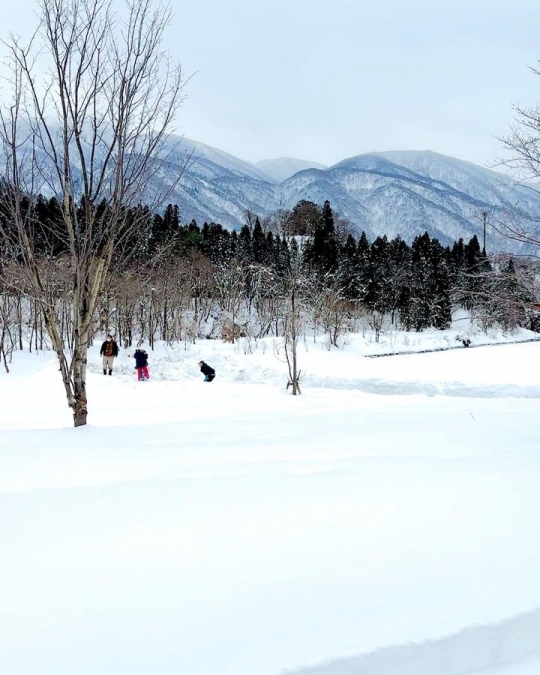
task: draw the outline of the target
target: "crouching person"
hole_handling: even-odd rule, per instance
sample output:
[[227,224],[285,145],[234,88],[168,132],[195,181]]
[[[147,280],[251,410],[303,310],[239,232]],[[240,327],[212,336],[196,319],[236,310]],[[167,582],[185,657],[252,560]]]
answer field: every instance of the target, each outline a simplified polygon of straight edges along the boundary
[[200,361],[198,364],[202,373],[205,375],[204,381],[207,382],[212,382],[215,377],[215,370],[203,361]]
[[134,353],[135,367],[137,371],[138,377],[138,381],[144,381],[149,379],[148,362],[148,355],[146,351],[141,349],[136,349]]

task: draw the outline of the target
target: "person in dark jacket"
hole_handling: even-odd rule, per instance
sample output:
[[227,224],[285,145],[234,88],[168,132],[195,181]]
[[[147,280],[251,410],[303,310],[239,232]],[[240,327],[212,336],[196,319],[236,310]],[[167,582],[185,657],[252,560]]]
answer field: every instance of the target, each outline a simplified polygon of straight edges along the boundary
[[134,357],[138,376],[138,381],[144,381],[149,379],[148,362],[148,355],[146,351],[141,349],[136,349],[134,353]]
[[103,374],[106,375],[108,370],[108,374],[112,376],[114,359],[118,354],[118,346],[114,339],[113,339],[112,335],[108,335],[106,340],[103,343],[100,350],[100,355],[104,358],[102,359],[103,365]]
[[202,373],[206,376],[205,377],[204,381],[207,382],[212,382],[215,377],[215,370],[203,361],[200,361],[198,364]]

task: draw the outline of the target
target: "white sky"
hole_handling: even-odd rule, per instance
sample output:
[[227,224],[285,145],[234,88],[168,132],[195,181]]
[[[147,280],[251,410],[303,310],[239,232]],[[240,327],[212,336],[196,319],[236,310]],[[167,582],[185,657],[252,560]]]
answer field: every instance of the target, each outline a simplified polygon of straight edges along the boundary
[[[292,156],[330,164],[363,152],[388,150],[429,149],[487,166],[501,151],[501,144],[492,136],[504,134],[512,117],[510,102],[532,103],[540,98],[540,78],[529,71],[526,65],[536,65],[540,56],[540,1],[531,0],[318,0],[180,0],[173,2],[175,17],[167,35],[167,45],[181,62],[187,74],[197,72],[186,89],[189,97],[180,114],[177,128],[185,135],[251,161],[282,156]],[[3,37],[11,30],[24,31],[33,23],[34,0],[0,0]]]

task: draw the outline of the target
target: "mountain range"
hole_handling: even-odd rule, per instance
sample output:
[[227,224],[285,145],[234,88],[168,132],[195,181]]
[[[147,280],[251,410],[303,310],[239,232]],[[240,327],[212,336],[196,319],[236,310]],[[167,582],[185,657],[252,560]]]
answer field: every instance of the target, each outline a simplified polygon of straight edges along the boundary
[[[507,175],[431,151],[396,151],[364,154],[348,158],[330,167],[294,158],[266,160],[254,164],[194,140],[172,136],[168,140],[159,168],[148,181],[141,199],[150,205],[155,203],[155,198],[167,191],[167,202],[179,204],[181,222],[217,222],[231,229],[238,229],[244,224],[247,210],[263,218],[280,209],[291,209],[302,199],[322,205],[328,199],[334,211],[349,220],[356,235],[364,231],[371,241],[378,235],[400,236],[407,242],[426,231],[445,245],[477,235],[482,243],[484,214],[487,222],[487,251],[514,250],[527,251],[499,233],[501,223],[506,222],[528,230],[537,229],[540,218],[540,193],[516,182]],[[29,148],[28,156],[37,157],[46,170],[50,159],[48,155]],[[50,183],[43,185],[42,192],[49,197]],[[73,172],[75,182],[79,179],[76,166]]]
[[523,222],[533,222],[540,217],[540,194],[518,183],[508,176],[467,162],[430,151],[397,151],[363,154],[349,158],[329,167],[290,158],[268,160],[253,164],[196,141],[182,138],[169,160],[164,176],[170,171],[174,177],[187,164],[181,179],[169,196],[169,201],[179,204],[182,222],[188,222],[194,219],[199,223],[214,221],[236,230],[244,223],[246,210],[250,210],[263,217],[279,209],[289,209],[302,199],[321,204],[328,199],[334,210],[351,222],[357,233],[365,231],[369,239],[385,234],[389,237],[400,236],[408,242],[426,230],[444,244],[449,244],[461,237],[467,240],[476,234],[482,242],[484,212],[487,214],[487,250],[492,251],[509,249],[509,241],[497,232],[492,224],[518,218]]

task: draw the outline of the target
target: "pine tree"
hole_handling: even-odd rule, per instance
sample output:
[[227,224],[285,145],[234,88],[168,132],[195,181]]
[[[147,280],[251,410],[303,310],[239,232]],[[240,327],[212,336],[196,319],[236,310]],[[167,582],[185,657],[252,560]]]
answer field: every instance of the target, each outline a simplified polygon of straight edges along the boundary
[[366,301],[369,307],[384,314],[389,310],[391,302],[391,273],[389,255],[389,247],[387,237],[385,236],[376,238],[372,244],[370,250],[370,269],[369,282],[366,297]]
[[475,234],[464,248],[464,265],[461,271],[458,275],[457,284],[459,288],[459,294],[462,299],[463,305],[468,309],[479,309],[483,307],[485,303],[487,286],[486,285],[487,277],[491,270],[491,266],[486,256],[482,253],[478,239]]
[[411,269],[411,252],[409,246],[399,236],[390,242],[388,247],[389,301],[389,309],[391,312],[391,321],[393,325],[396,320],[396,313],[401,311],[409,301],[410,297]]
[[304,252],[304,262],[312,268],[320,283],[326,275],[335,273],[338,261],[338,244],[335,232],[333,213],[329,202],[327,200],[324,204],[321,219],[315,226],[313,236],[306,246]]
[[359,299],[359,284],[360,278],[358,260],[357,245],[353,236],[349,235],[345,243],[340,252],[340,260],[339,269],[343,288],[347,298],[352,299]]
[[371,280],[371,248],[364,231],[362,231],[357,247],[357,253],[356,257],[358,269],[358,279],[357,283],[358,287],[358,299],[363,302],[367,302],[368,292]]
[[179,210],[178,205],[168,204],[165,210],[163,217],[164,228],[170,235],[174,235],[178,230],[180,225]]
[[247,224],[242,226],[238,239],[237,257],[244,263],[249,263],[253,258],[252,238],[250,229]]
[[450,263],[449,265],[450,254],[449,250],[443,248],[437,239],[433,239],[431,243],[430,270],[431,276],[429,280],[430,322],[435,328],[444,329],[450,326],[452,318],[452,306],[450,293],[451,289],[450,278]]
[[412,277],[410,315],[412,326],[415,330],[420,331],[429,326],[431,321],[430,311],[431,307],[430,284],[432,280],[430,267],[431,241],[429,235],[426,231],[424,234],[415,238],[411,247]]
[[257,216],[253,229],[252,238],[252,254],[253,262],[260,264],[264,262],[266,257],[266,239],[259,219]]

